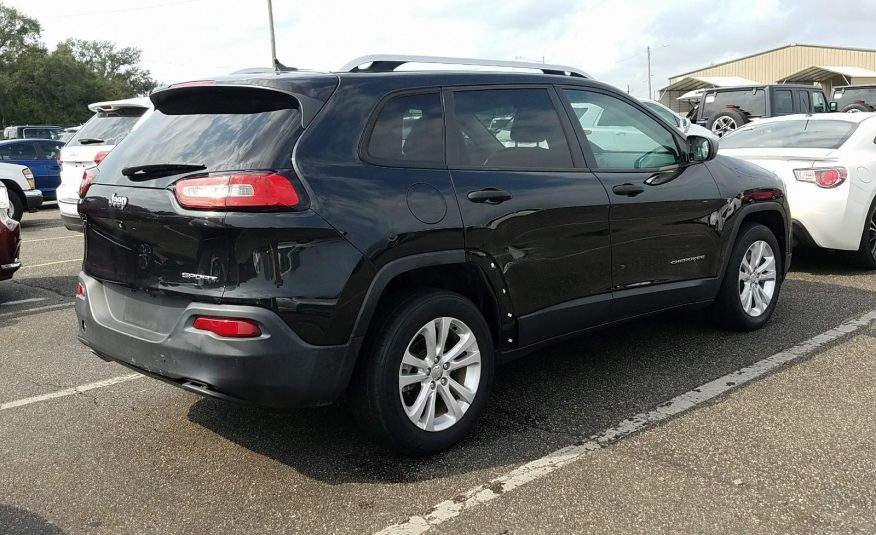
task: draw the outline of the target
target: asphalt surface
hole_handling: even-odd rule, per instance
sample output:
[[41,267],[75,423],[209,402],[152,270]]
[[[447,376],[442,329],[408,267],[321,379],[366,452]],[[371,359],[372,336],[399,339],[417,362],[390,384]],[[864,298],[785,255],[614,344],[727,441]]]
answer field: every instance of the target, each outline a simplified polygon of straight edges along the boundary
[[[669,314],[621,326],[548,349],[499,369],[491,402],[473,436],[453,450],[428,459],[410,459],[388,454],[362,437],[343,406],[291,411],[262,410],[205,399],[145,377],[83,392],[0,410],[0,533],[371,533],[426,513],[435,505],[612,426],[712,380],[766,358],[876,309],[876,275],[848,268],[836,254],[797,254],[772,321],[761,332],[744,334],[716,330],[698,313]],[[876,335],[872,325],[821,347],[813,354],[762,379],[609,446],[433,528],[446,533],[623,532],[876,532],[876,394],[874,390]],[[23,268],[12,281],[0,283],[0,405],[131,374],[128,369],[99,360],[76,341],[73,297],[83,238],[63,228],[56,208],[24,216]]]

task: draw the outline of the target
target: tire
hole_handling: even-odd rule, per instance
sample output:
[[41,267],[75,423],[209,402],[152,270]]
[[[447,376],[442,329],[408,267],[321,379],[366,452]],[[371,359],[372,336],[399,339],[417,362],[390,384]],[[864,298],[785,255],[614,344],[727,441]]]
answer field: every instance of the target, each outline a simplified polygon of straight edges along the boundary
[[849,259],[852,265],[863,269],[872,270],[876,270],[876,199],[874,199],[864,223],[859,249],[849,254]]
[[840,110],[845,113],[871,112],[873,109],[867,105],[859,104],[851,104]]
[[[729,258],[722,284],[716,299],[709,311],[710,318],[719,325],[728,329],[740,331],[750,331],[758,329],[767,323],[774,311],[780,292],[783,270],[781,251],[776,238],[767,226],[759,224],[743,224]],[[744,280],[749,276],[746,272],[745,266],[751,264],[753,259],[757,263],[755,267],[763,269],[753,282]],[[770,247],[768,252],[765,248],[762,258],[758,261],[755,246],[763,242]],[[762,291],[758,294],[750,290],[747,297],[744,289],[758,286]],[[757,297],[769,294],[769,301],[760,297],[760,304]],[[747,298],[748,305],[743,305],[743,300]]]
[[722,136],[740,127],[749,122],[748,117],[741,111],[733,108],[729,108],[710,117],[707,122],[707,128],[718,136]]
[[12,209],[12,213],[11,218],[16,221],[20,222],[23,216],[25,209],[25,202],[23,198],[18,194],[12,191],[13,190],[8,190],[8,194]]
[[[365,432],[378,441],[399,452],[413,456],[429,455],[452,447],[467,435],[481,415],[492,386],[494,367],[493,343],[488,325],[475,305],[460,295],[448,291],[422,290],[404,296],[382,309],[382,319],[370,333],[351,385],[350,402],[356,421]],[[449,327],[445,340],[445,353],[449,354],[453,347],[469,334],[474,336],[474,344],[442,365],[432,367],[426,351],[426,337],[423,333],[435,324],[438,333],[445,322]],[[466,388],[470,402],[464,400],[454,383]],[[451,404],[445,400],[448,394],[456,400],[456,412],[451,411]],[[454,370],[451,364],[473,363]],[[408,351],[418,359],[403,358]],[[413,362],[423,365],[417,368],[404,363]],[[425,409],[416,411],[423,399]],[[430,407],[433,417],[430,429]],[[402,381],[409,383],[402,388]]]

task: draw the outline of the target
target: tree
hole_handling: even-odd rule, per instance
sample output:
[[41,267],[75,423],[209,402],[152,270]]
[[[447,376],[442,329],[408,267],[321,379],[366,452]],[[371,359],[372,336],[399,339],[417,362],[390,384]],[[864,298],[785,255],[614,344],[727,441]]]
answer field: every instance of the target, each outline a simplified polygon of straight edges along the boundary
[[37,20],[26,16],[17,10],[0,4],[0,67],[5,67],[19,59],[24,55],[36,52],[45,51],[40,40],[41,26]]
[[76,61],[85,65],[99,77],[113,81],[127,88],[132,95],[145,95],[154,88],[156,83],[151,77],[149,71],[140,67],[142,53],[139,49],[132,47],[120,48],[110,41],[92,41],[77,39],[69,39],[59,44],[56,53],[69,53]]

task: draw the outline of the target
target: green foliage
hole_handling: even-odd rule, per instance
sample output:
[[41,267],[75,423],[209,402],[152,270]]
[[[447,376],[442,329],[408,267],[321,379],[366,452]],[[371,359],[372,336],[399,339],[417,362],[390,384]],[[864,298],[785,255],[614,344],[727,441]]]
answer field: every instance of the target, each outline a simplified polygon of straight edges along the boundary
[[0,126],[20,124],[46,124],[73,125],[82,123],[92,115],[87,108],[88,103],[145,95],[157,85],[148,72],[140,67],[141,50],[131,47],[119,48],[112,42],[68,39],[49,52],[41,41],[40,22],[0,3]]

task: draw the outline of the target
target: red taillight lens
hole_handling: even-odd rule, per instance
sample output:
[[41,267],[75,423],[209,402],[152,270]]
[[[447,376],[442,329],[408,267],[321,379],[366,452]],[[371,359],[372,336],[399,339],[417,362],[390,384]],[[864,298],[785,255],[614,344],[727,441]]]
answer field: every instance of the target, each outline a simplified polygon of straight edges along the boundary
[[280,174],[268,172],[256,173],[234,173],[205,176],[181,180],[175,186],[175,196],[182,207],[193,209],[256,208],[289,208],[297,206],[300,201],[299,195],[288,178]]
[[94,158],[94,162],[97,166],[98,165],[104,160],[109,153],[111,151],[101,151],[96,154]]
[[796,169],[794,171],[796,180],[806,182],[814,183],[820,187],[825,188],[831,188],[839,186],[847,179],[848,175],[846,168],[842,167],[824,168]]
[[257,323],[250,320],[200,316],[195,319],[193,326],[196,329],[208,331],[213,333],[219,336],[233,338],[249,338],[261,336],[261,331]]
[[77,285],[75,294],[77,298],[84,299],[85,299],[86,295],[86,291],[85,287],[82,282],[78,282]]
[[79,197],[84,198],[97,175],[96,171],[93,167],[84,171],[82,180],[80,184],[79,191]]

